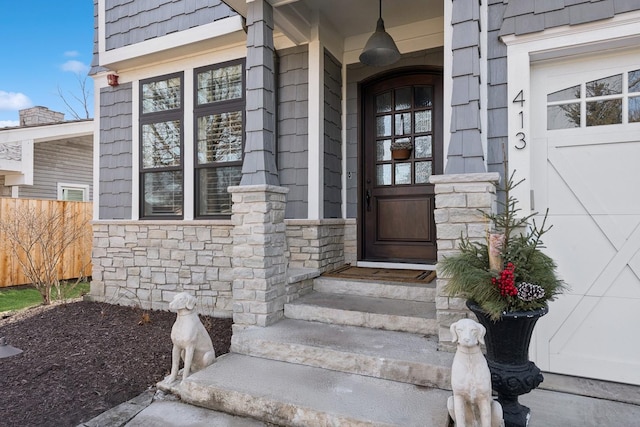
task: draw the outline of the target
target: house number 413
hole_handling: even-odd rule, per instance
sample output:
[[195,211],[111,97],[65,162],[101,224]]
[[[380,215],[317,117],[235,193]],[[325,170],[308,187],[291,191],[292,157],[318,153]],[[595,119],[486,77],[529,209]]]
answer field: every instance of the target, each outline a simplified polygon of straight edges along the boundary
[[[523,90],[520,90],[512,102],[515,104],[519,104],[520,111],[518,112],[520,129],[524,129],[524,112],[523,107],[525,100],[523,94]],[[527,144],[526,139],[526,135],[523,131],[519,131],[515,135],[517,139],[515,146],[516,149],[521,150],[525,148]]]

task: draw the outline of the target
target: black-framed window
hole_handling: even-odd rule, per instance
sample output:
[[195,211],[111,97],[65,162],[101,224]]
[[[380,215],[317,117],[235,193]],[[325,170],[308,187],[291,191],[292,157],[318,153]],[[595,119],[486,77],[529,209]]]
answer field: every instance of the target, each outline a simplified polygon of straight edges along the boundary
[[184,185],[183,174],[183,120],[184,114],[183,73],[177,73],[140,81],[140,127],[139,131],[140,149],[140,218],[183,218]]
[[227,187],[240,184],[244,147],[245,83],[245,66],[244,59],[225,63],[202,67],[194,70],[194,87],[195,183],[195,217],[228,217],[231,213],[231,195],[227,192]]

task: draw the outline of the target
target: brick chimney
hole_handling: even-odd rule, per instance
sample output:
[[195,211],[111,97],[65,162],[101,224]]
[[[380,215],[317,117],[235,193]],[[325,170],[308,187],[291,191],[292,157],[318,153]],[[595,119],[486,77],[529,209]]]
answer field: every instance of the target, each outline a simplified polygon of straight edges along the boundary
[[36,106],[31,108],[25,109],[19,111],[19,118],[20,126],[25,126],[47,124],[60,122],[64,122],[64,114],[59,112],[53,111],[45,107],[40,106]]

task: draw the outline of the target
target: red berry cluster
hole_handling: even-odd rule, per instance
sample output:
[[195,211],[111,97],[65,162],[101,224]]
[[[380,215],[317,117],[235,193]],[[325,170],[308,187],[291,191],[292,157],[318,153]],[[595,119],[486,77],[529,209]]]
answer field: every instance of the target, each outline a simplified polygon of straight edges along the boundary
[[496,285],[499,289],[502,296],[517,296],[518,290],[515,285],[515,281],[514,274],[515,266],[510,261],[506,266],[504,270],[500,273],[500,277],[496,278],[497,277],[492,278],[492,284]]

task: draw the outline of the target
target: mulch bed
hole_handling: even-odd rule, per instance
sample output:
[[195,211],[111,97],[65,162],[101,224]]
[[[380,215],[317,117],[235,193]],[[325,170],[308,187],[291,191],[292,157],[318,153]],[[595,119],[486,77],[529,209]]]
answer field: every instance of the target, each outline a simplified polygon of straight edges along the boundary
[[[22,354],[0,360],[0,424],[8,426],[54,426],[59,427],[74,426],[91,419],[101,413],[144,392],[169,374],[171,363],[171,345],[170,331],[177,314],[166,311],[144,311],[138,308],[111,305],[103,303],[78,301],[67,304],[37,308],[0,320],[0,337],[7,337],[8,344],[23,350]],[[230,347],[232,319],[201,317],[211,336],[217,355],[228,353]]]

